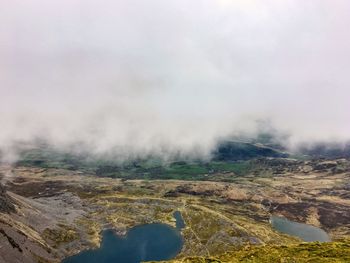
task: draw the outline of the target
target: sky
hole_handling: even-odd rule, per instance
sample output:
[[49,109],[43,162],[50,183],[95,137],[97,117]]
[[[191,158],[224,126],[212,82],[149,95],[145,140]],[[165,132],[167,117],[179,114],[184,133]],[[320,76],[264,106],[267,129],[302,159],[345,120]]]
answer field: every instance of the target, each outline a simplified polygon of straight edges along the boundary
[[218,141],[239,134],[253,136],[258,133],[261,123],[290,136],[284,143],[289,146],[316,141],[347,141],[350,136],[350,30],[350,2],[346,0],[287,0],[283,1],[261,0],[146,0],[26,0],[0,0],[0,150],[10,153],[16,143],[42,139],[57,147],[69,147],[76,145],[95,153],[116,152],[124,156],[154,153],[169,155],[176,152],[206,156]]

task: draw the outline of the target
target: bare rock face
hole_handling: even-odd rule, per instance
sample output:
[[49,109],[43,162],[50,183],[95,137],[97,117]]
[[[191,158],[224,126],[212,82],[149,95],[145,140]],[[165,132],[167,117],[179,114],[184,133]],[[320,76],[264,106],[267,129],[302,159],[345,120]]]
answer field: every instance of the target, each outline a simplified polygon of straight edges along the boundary
[[14,201],[7,195],[5,187],[1,184],[0,185],[0,212],[2,213],[6,213],[15,212],[15,207],[13,203]]

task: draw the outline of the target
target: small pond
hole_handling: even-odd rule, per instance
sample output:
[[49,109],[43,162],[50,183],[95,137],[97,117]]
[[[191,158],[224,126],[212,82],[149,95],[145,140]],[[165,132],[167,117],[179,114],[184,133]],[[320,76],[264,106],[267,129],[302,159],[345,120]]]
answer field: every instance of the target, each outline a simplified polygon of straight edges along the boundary
[[176,220],[176,228],[180,230],[181,229],[185,227],[185,223],[180,212],[181,211],[175,211],[173,215]]
[[170,226],[166,224],[162,224],[158,223],[141,225],[131,228],[125,236],[117,236],[113,230],[105,230],[102,234],[102,242],[99,249],[84,251],[78,254],[64,260],[63,263],[138,263],[142,261],[150,261],[167,260],[175,257],[181,250],[183,243],[183,239],[179,230],[185,226],[180,212],[175,212],[174,216],[176,220],[176,228]]
[[326,242],[330,241],[330,239],[327,233],[323,230],[317,227],[306,224],[291,221],[283,217],[275,216],[271,216],[270,221],[273,228],[274,228],[280,232],[290,235],[298,237],[304,241],[309,242],[318,241],[322,242]]

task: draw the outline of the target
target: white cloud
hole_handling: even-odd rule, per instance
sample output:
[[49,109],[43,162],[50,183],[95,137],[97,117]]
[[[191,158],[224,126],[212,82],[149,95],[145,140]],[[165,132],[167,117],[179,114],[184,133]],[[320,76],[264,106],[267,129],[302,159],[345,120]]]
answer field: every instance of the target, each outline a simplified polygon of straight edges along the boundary
[[200,145],[204,154],[214,144],[216,139],[237,132],[254,132],[254,122],[258,119],[269,119],[277,128],[291,133],[291,142],[306,140],[346,140],[350,135],[349,104],[350,34],[348,30],[350,5],[349,1],[202,1],[166,1],[160,0],[96,1],[60,0],[46,1],[32,0],[26,1],[0,0],[2,5],[0,12],[0,122],[2,126],[0,133],[0,145],[11,145],[14,140],[30,140],[35,137],[47,138],[54,144],[67,145],[81,141],[102,152],[118,146],[136,153],[158,151],[165,148],[189,152]]

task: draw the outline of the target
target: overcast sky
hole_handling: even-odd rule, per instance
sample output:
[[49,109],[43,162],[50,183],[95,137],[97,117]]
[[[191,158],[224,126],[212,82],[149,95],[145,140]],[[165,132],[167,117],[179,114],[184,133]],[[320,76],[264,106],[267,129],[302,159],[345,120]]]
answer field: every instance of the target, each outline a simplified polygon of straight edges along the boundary
[[180,150],[204,153],[219,139],[239,132],[255,134],[257,120],[267,121],[276,128],[291,135],[289,143],[320,140],[345,140],[350,138],[350,0],[281,1],[259,0],[123,0],[0,0],[0,147],[7,147],[17,140],[30,140],[36,137],[46,139],[56,145],[70,145],[81,141],[95,151],[102,152],[118,147],[133,153]]

